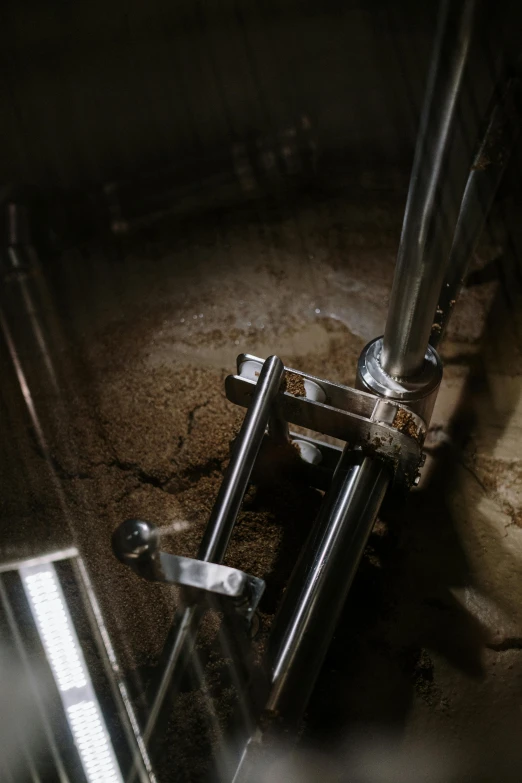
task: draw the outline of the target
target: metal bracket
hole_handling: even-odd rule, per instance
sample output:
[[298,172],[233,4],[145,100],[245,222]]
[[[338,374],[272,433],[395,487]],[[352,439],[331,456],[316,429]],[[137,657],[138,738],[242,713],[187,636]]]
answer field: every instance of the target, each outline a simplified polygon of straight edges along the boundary
[[162,582],[178,585],[190,590],[192,602],[204,601],[209,593],[217,596],[220,601],[233,608],[235,612],[250,622],[265,589],[264,580],[247,574],[240,570],[219,564],[170,554],[159,550],[159,531],[153,524],[142,520],[130,519],[122,523],[113,533],[112,544],[115,555],[121,562],[130,567],[141,577],[154,582]]
[[[384,400],[375,395],[321,379],[291,368],[285,367],[286,376],[297,376],[303,388],[308,381],[321,389],[324,395],[324,402],[287,391],[279,392],[277,399],[279,413],[288,422],[349,443],[367,454],[381,458],[392,466],[395,485],[408,488],[415,483],[419,468],[423,461],[422,448],[427,428],[423,419],[407,407],[393,401]],[[242,353],[237,359],[238,375],[228,376],[224,384],[228,400],[244,407],[249,407],[256,381],[241,375],[241,367],[246,362],[256,362],[261,369],[264,360]]]

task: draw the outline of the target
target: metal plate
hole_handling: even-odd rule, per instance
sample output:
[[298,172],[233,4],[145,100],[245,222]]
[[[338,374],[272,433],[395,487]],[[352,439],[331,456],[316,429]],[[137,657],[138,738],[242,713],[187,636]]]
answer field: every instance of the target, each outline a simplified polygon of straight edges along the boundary
[[[414,481],[422,456],[421,449],[426,430],[423,420],[401,405],[383,400],[371,394],[326,381],[289,368],[284,368],[289,372],[313,381],[326,392],[326,403],[317,402],[285,392],[279,394],[278,403],[281,414],[287,422],[339,439],[362,448],[364,452],[378,456],[393,465],[396,482],[409,487]],[[227,397],[230,401],[243,407],[249,406],[255,382],[238,375],[226,377],[225,385]],[[397,413],[402,410],[412,425],[413,436],[401,431],[392,425]],[[247,360],[263,361],[255,357],[244,354],[238,358],[238,365]]]

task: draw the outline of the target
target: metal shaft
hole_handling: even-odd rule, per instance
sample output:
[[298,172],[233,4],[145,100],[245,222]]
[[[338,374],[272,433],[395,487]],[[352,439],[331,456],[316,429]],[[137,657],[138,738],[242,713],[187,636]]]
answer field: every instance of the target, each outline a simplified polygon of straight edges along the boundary
[[436,348],[442,339],[455,303],[458,297],[468,265],[472,257],[511,153],[520,131],[521,82],[517,76],[509,80],[499,101],[495,104],[491,113],[486,132],[474,161],[466,186],[451,249],[447,270],[441,292],[430,343]]
[[458,117],[464,72],[470,48],[477,0],[442,0],[433,56],[418,136],[381,356],[382,367],[389,375],[404,378],[416,375],[422,368],[447,261],[460,203],[467,179],[468,166],[450,156],[451,145],[458,128]]
[[238,512],[248,485],[252,471],[268,422],[274,401],[279,391],[284,372],[284,365],[277,356],[271,356],[264,363],[240,432],[235,442],[230,462],[222,483],[198,553],[198,559],[220,562],[225,554]]
[[[254,390],[251,402],[233,448],[231,458],[212,511],[198,554],[198,559],[220,563],[224,557],[236,520],[269,419],[274,401],[279,391],[284,372],[284,365],[277,356],[271,356],[264,363]],[[158,665],[162,675],[156,688],[152,706],[144,733],[145,740],[149,739],[173,679],[174,670],[178,667],[178,673],[186,668],[179,662],[186,661],[202,611],[194,604],[181,609],[177,614],[166,641],[162,658]]]
[[[299,720],[309,697],[354,577],[390,480],[389,469],[382,463],[367,456],[360,465],[353,465],[353,453],[346,448],[335,472],[331,487],[321,508],[316,524],[285,594],[274,632],[274,645],[270,654],[272,661],[272,691],[267,705],[268,709]],[[307,676],[303,683],[303,673],[306,669]]]
[[[346,448],[335,472],[331,486],[323,502],[317,521],[293,574],[276,619],[269,652],[271,687],[264,714],[282,719],[286,730],[295,731],[301,718],[315,683],[356,571],[390,480],[388,468],[382,463],[367,457],[358,465],[353,465],[353,453]],[[252,734],[244,745],[233,779],[234,783],[245,782],[253,777],[252,761],[258,759],[262,733]]]

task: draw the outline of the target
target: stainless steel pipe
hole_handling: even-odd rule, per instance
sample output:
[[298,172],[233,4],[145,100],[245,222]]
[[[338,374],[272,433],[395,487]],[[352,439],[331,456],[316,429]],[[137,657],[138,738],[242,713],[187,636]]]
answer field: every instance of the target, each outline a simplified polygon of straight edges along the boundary
[[481,234],[485,222],[512,151],[520,132],[522,96],[521,80],[517,77],[512,77],[508,81],[503,93],[491,112],[486,132],[481,143],[468,178],[458,218],[444,281],[441,291],[435,321],[430,340],[431,345],[436,348],[443,338],[448,322],[461,289],[467,269]]
[[[277,726],[293,733],[297,729],[318,675],[369,536],[389,483],[390,477],[387,465],[366,456],[360,464],[353,464],[354,452],[345,447],[314,527],[293,573],[275,622],[268,653],[270,672],[270,691],[263,713],[268,722],[272,716]],[[231,774],[234,783],[243,783],[255,779],[255,766],[259,761],[264,734],[260,729],[247,738],[240,752],[236,769]]]
[[225,554],[238,512],[248,485],[252,471],[272,410],[273,405],[280,388],[284,373],[284,365],[277,356],[270,356],[264,363],[240,432],[234,444],[231,459],[216,499],[197,557],[201,560],[220,562]]
[[[450,147],[455,132],[463,78],[470,47],[476,4],[475,0],[443,0],[417,144],[385,334],[376,360],[385,380],[412,378],[422,375],[430,335],[460,203],[468,175],[467,166],[450,167]],[[354,454],[347,446],[340,460],[313,530],[293,573],[276,619],[268,650],[269,692],[264,704],[263,723],[268,722],[268,728],[261,726],[239,746],[237,766],[231,774],[234,783],[242,783],[254,779],[260,751],[270,734],[270,719],[275,720],[278,729],[295,732],[311,693],[390,480],[389,468],[370,457],[364,457],[361,464],[353,465]],[[440,377],[437,362],[422,382],[419,397],[424,398],[427,389],[436,393]]]
[[354,453],[346,447],[340,460],[309,540],[305,546],[284,597],[275,624],[270,651],[272,688],[267,704],[267,709],[285,716],[285,720],[299,720],[311,693],[370,534],[390,480],[390,470],[385,464],[367,456],[360,464],[353,465]]
[[[405,378],[417,375],[422,369],[460,205],[467,178],[467,166],[451,166],[450,146],[457,129],[459,101],[465,69],[470,49],[477,4],[476,0],[443,0],[417,142],[394,279],[380,360],[383,370],[392,377]],[[449,197],[442,199],[443,188]]]
[[[251,403],[247,411],[240,431],[235,441],[230,460],[219,491],[197,555],[198,559],[220,563],[224,557],[236,520],[263,438],[284,374],[284,365],[277,356],[271,356],[264,363],[254,390]],[[178,611],[166,641],[162,658],[158,666],[162,676],[155,690],[153,702],[144,732],[144,738],[148,740],[156,723],[167,693],[172,683],[174,671],[189,652],[201,614],[199,607],[190,604]],[[184,669],[183,665],[178,670],[178,677]]]

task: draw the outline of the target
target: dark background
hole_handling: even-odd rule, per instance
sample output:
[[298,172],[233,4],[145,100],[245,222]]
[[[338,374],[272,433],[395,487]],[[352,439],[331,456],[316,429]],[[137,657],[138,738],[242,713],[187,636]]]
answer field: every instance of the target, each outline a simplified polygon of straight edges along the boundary
[[[146,2],[29,2],[5,1],[0,12],[0,143],[1,147],[0,180],[5,186],[22,186],[56,192],[95,188],[112,181],[200,162],[219,171],[234,145],[280,134],[305,122],[329,181],[341,171],[397,165],[408,173],[436,21],[437,2],[369,0],[363,2],[268,0],[205,2],[190,0]],[[515,63],[520,14],[516,3],[487,4],[480,44],[475,49],[469,94],[473,112],[478,111],[505,59]]]

